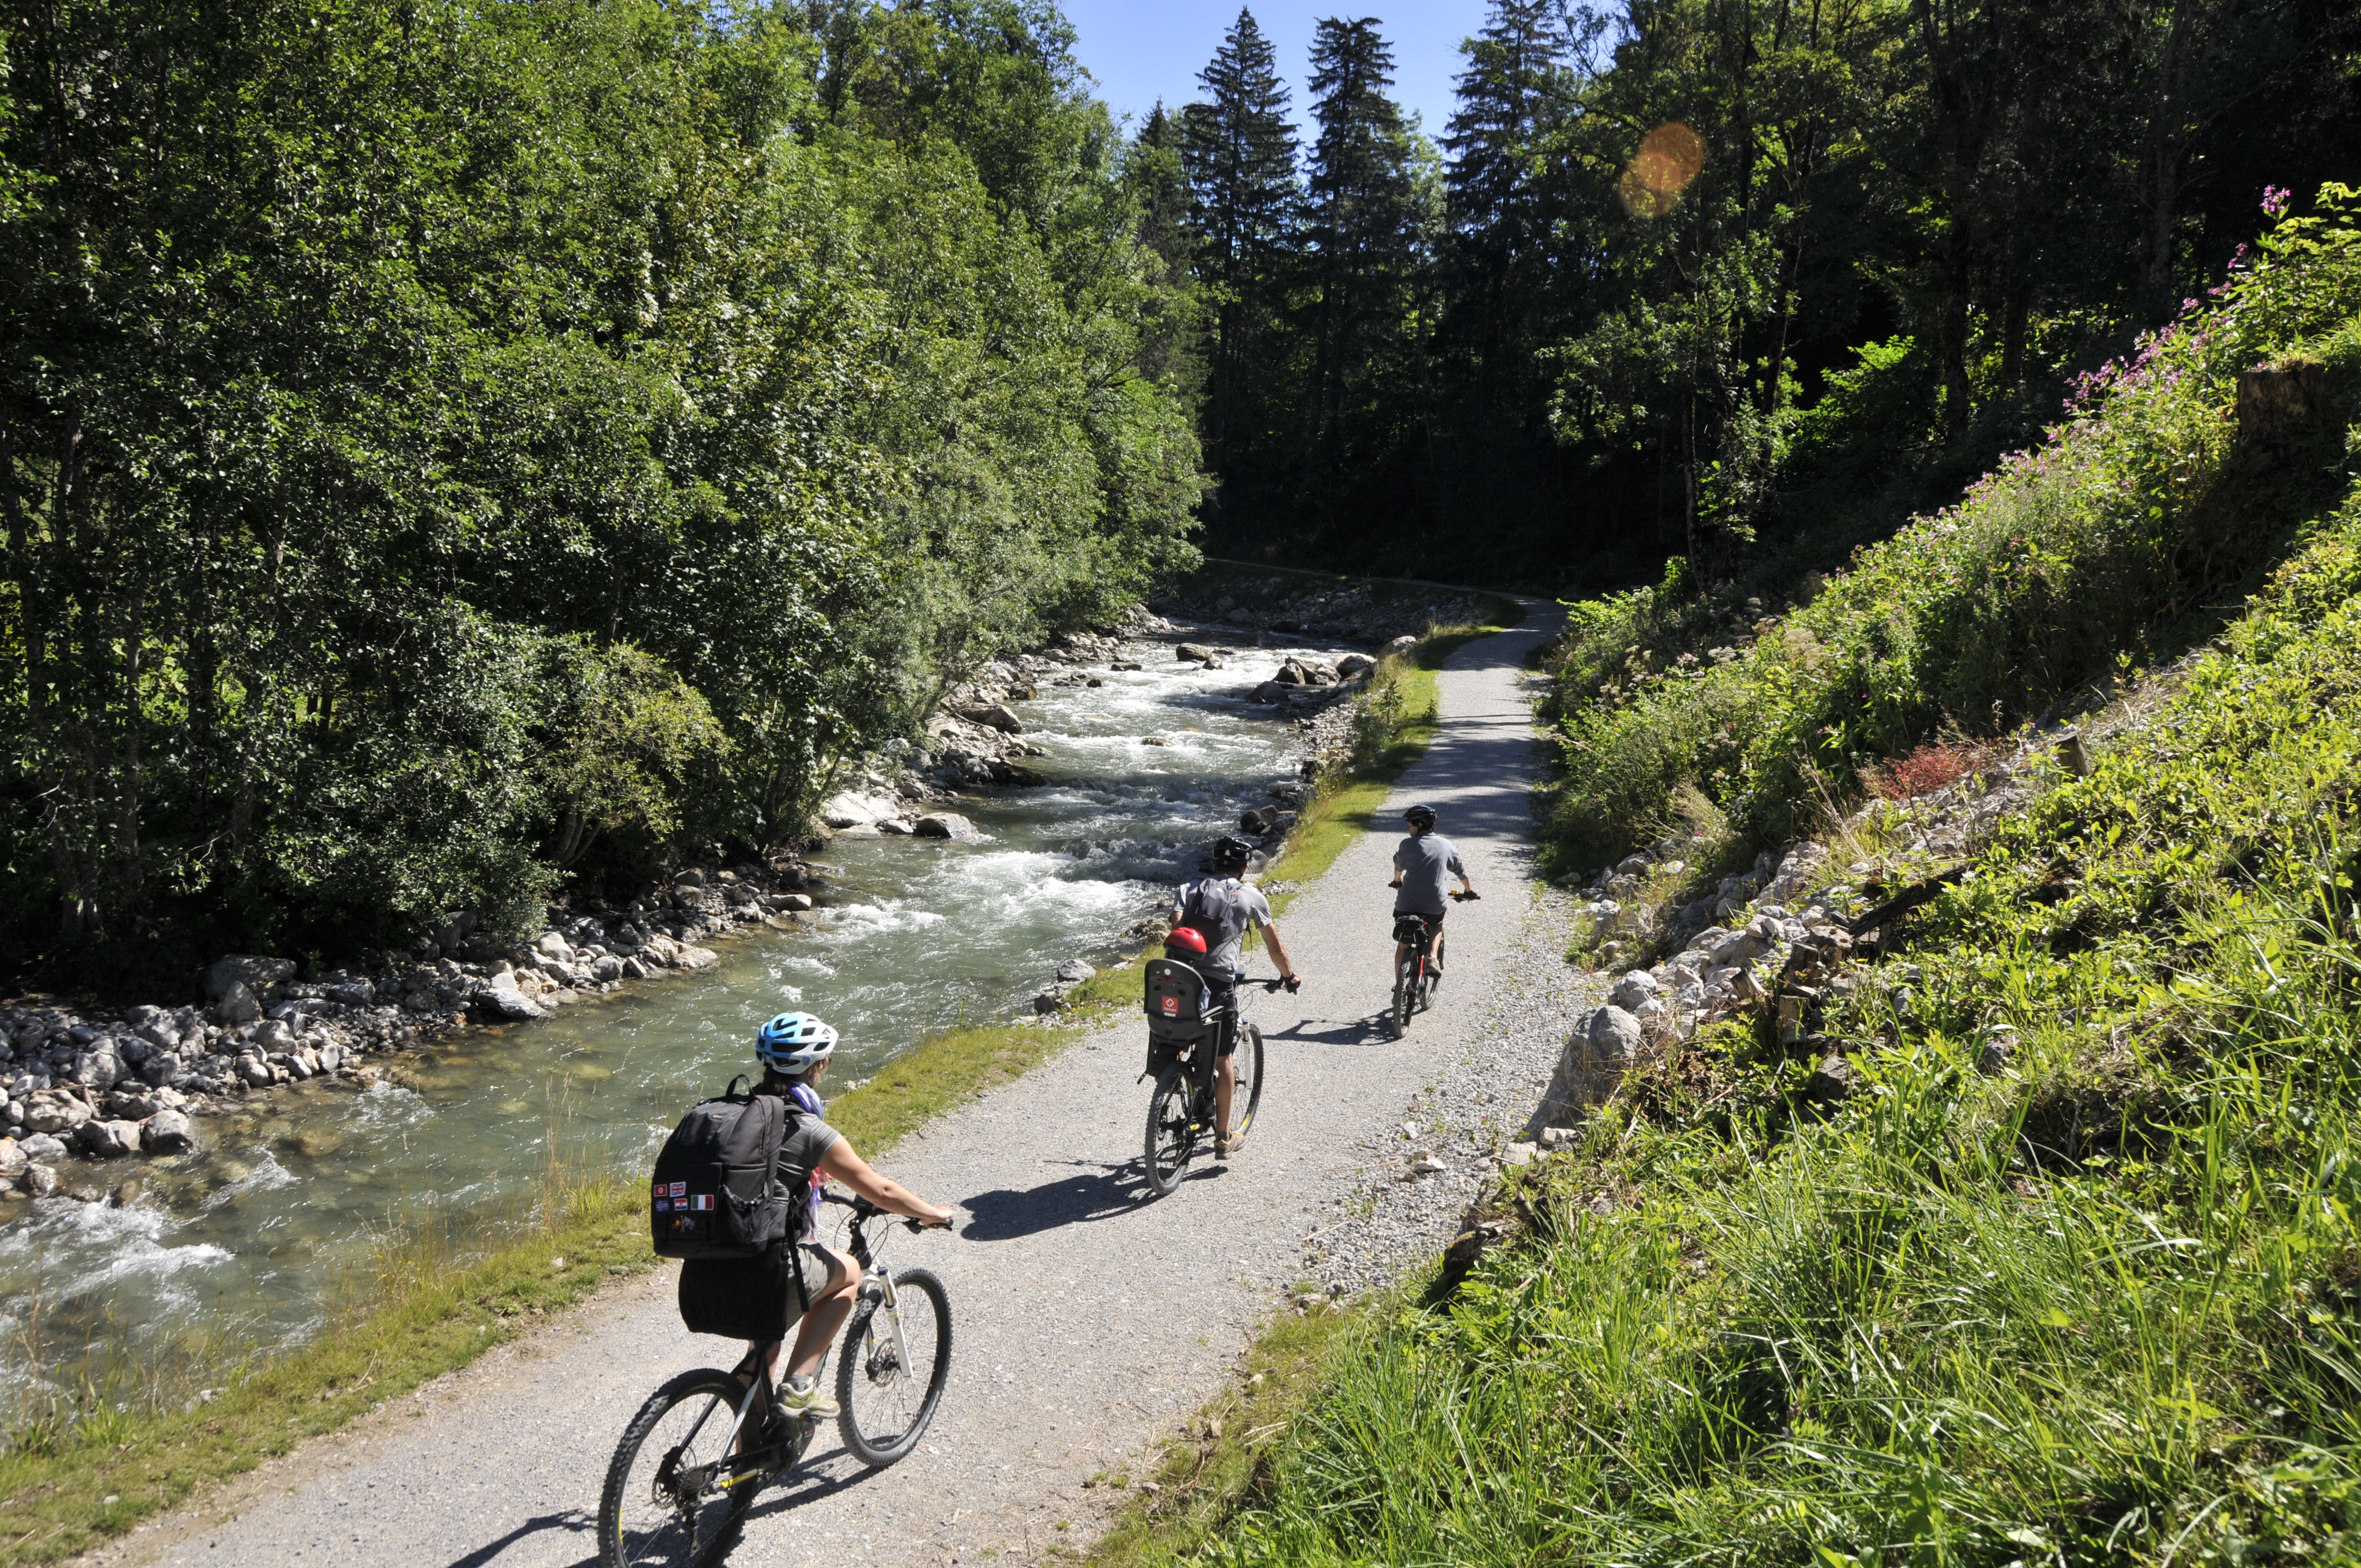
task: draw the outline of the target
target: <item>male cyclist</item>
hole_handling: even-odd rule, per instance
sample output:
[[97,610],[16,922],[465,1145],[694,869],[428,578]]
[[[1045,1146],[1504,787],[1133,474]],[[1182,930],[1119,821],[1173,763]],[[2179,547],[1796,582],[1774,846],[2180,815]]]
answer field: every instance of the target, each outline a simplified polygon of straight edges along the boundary
[[[755,1092],[777,1095],[809,1113],[789,1119],[780,1150],[774,1195],[809,1204],[807,1235],[817,1230],[820,1185],[832,1179],[880,1207],[934,1226],[950,1227],[953,1211],[927,1202],[868,1166],[841,1135],[819,1119],[823,1106],[816,1089],[828,1069],[839,1036],[814,1015],[791,1011],[773,1017],[759,1031],[755,1053],[765,1072]],[[746,1383],[760,1366],[772,1405],[785,1416],[832,1416],[839,1408],[817,1385],[817,1372],[836,1333],[854,1304],[860,1272],[856,1259],[807,1239],[796,1247],[804,1306],[784,1381],[778,1376],[784,1341],[752,1342],[735,1373]],[[782,1313],[783,1321],[793,1317],[792,1301]]]
[[[1439,817],[1430,806],[1414,805],[1403,816],[1411,834],[1399,844],[1393,858],[1394,875],[1389,885],[1397,891],[1394,915],[1414,914],[1426,917],[1435,929],[1429,970],[1438,983],[1444,972],[1444,934],[1441,927],[1448,907],[1447,886],[1450,876],[1458,877],[1465,897],[1477,897],[1454,844],[1434,831]],[[1408,960],[1411,950],[1409,943],[1397,943],[1396,970]]]
[[1225,836],[1213,846],[1213,875],[1180,886],[1172,913],[1173,925],[1195,929],[1206,942],[1206,958],[1195,965],[1206,980],[1213,1005],[1227,1011],[1232,1017],[1216,1047],[1216,1158],[1226,1158],[1243,1147],[1244,1134],[1233,1137],[1228,1129],[1235,1080],[1235,1012],[1243,937],[1249,924],[1261,931],[1282,979],[1293,985],[1301,978],[1294,970],[1265,896],[1239,880],[1247,868],[1252,850],[1242,840]]

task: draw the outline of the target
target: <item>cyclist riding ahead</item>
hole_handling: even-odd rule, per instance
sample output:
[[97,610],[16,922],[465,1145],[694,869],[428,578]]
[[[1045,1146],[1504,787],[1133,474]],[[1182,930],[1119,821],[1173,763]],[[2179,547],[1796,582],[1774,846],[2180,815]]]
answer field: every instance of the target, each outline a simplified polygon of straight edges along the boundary
[[1242,968],[1241,944],[1249,924],[1260,931],[1282,978],[1292,990],[1301,978],[1293,967],[1264,895],[1240,880],[1250,861],[1251,847],[1236,838],[1224,837],[1212,847],[1213,875],[1181,885],[1172,913],[1174,926],[1196,931],[1205,944],[1205,958],[1194,964],[1205,980],[1214,1005],[1228,1010],[1231,1020],[1216,1047],[1215,1157],[1227,1158],[1243,1146],[1243,1133],[1234,1139],[1229,1131],[1235,1078],[1236,989]]
[[[950,1227],[954,1212],[926,1201],[869,1167],[842,1135],[819,1119],[824,1107],[816,1088],[829,1068],[838,1036],[832,1028],[810,1014],[785,1013],[772,1018],[759,1032],[755,1053],[765,1073],[755,1093],[778,1096],[807,1114],[788,1119],[777,1162],[774,1194],[809,1204],[807,1234],[817,1230],[821,1185],[832,1179],[880,1208],[934,1227]],[[756,1416],[826,1417],[839,1414],[838,1404],[819,1388],[816,1375],[840,1327],[853,1307],[862,1271],[855,1258],[808,1239],[794,1245],[796,1273],[780,1280],[789,1299],[777,1306],[775,1321],[796,1327],[794,1348],[780,1376],[783,1339],[752,1340],[734,1374],[744,1387],[760,1368],[767,1398],[758,1397]],[[690,1289],[690,1269],[683,1270],[683,1295]]]
[[[1430,806],[1415,805],[1403,814],[1411,833],[1400,843],[1393,857],[1394,876],[1389,885],[1397,890],[1394,915],[1418,915],[1435,929],[1429,971],[1438,984],[1444,970],[1444,938],[1442,927],[1448,906],[1447,887],[1450,877],[1458,877],[1466,898],[1477,896],[1455,845],[1434,831],[1439,817]],[[1410,944],[1398,941],[1395,963],[1398,972],[1410,955]]]

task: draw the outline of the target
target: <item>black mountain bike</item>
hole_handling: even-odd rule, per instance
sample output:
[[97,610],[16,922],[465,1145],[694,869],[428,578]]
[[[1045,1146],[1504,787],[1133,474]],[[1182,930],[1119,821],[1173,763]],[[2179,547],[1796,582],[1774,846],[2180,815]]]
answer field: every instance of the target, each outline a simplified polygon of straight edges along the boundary
[[[1161,1198],[1176,1190],[1202,1145],[1211,1143],[1216,1124],[1216,1043],[1224,1029],[1241,1030],[1233,1057],[1232,1135],[1242,1138],[1252,1125],[1264,1083],[1264,1047],[1260,1031],[1233,1006],[1216,1009],[1194,1038],[1176,1039],[1152,1027],[1148,1072],[1155,1077],[1145,1132],[1145,1168],[1151,1193]],[[1301,982],[1241,980],[1240,985],[1259,985],[1268,992]]]
[[[1394,941],[1411,949],[1398,957],[1392,997],[1388,1017],[1392,1037],[1400,1038],[1407,1031],[1412,1015],[1428,1008],[1442,975],[1433,963],[1433,948],[1441,926],[1440,917],[1405,912],[1395,916]],[[1455,903],[1476,899],[1478,894],[1454,893],[1447,895]]]
[[[654,1391],[627,1427],[607,1473],[597,1523],[600,1568],[664,1564],[699,1568],[722,1559],[761,1486],[796,1474],[818,1427],[818,1416],[758,1418],[754,1413],[756,1386],[741,1387],[734,1373],[709,1368],[680,1374]],[[848,1450],[873,1469],[890,1465],[914,1450],[939,1405],[950,1364],[951,1325],[947,1289],[932,1270],[916,1266],[893,1274],[874,1256],[891,1232],[882,1225],[873,1243],[868,1226],[898,1218],[862,1199],[829,1193],[825,1201],[853,1210],[849,1248],[863,1270],[856,1305],[839,1352],[835,1388],[840,1432]]]

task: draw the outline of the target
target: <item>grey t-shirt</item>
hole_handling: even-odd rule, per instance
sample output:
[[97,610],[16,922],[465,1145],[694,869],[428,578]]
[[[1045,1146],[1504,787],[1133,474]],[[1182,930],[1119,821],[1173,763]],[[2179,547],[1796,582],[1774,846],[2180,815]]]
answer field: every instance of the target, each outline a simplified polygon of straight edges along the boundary
[[1233,974],[1242,971],[1242,942],[1246,927],[1268,927],[1273,918],[1268,901],[1258,891],[1235,878],[1213,877],[1181,886],[1173,911],[1176,925],[1189,920],[1192,900],[1200,889],[1205,890],[1211,901],[1225,896],[1245,918],[1235,932],[1221,933],[1218,942],[1209,937],[1209,951],[1201,969]]
[[1403,839],[1393,856],[1393,868],[1403,873],[1393,912],[1438,916],[1448,910],[1447,893],[1451,877],[1466,878],[1466,870],[1452,842],[1437,833],[1431,831]]
[[[796,1114],[792,1105],[787,1113],[792,1119],[781,1145],[774,1191],[792,1201],[800,1199],[807,1203],[809,1221],[807,1234],[817,1234],[818,1219],[818,1186],[809,1182],[809,1176],[841,1135],[815,1114]],[[803,1173],[807,1186],[799,1192],[793,1184],[797,1173]]]

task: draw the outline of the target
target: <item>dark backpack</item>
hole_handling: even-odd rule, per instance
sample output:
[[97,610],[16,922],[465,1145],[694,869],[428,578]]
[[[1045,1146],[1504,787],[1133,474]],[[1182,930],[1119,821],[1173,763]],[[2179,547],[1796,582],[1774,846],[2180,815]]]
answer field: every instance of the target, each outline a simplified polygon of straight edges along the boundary
[[737,1091],[746,1080],[741,1074],[720,1097],[700,1102],[681,1120],[657,1157],[653,1175],[651,1220],[653,1247],[658,1255],[679,1259],[743,1258],[760,1255],[785,1240],[801,1237],[807,1212],[800,1194],[789,1196],[777,1191],[780,1152],[794,1119],[808,1113],[776,1095]]
[[1181,925],[1201,933],[1211,953],[1241,939],[1249,920],[1241,885],[1232,879],[1210,877],[1190,885],[1183,906]]

